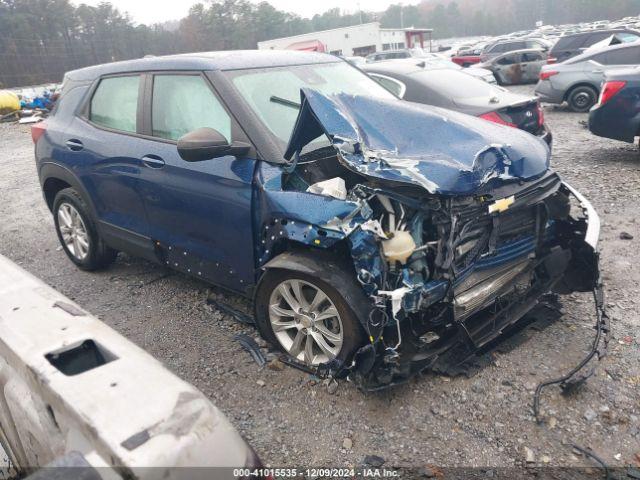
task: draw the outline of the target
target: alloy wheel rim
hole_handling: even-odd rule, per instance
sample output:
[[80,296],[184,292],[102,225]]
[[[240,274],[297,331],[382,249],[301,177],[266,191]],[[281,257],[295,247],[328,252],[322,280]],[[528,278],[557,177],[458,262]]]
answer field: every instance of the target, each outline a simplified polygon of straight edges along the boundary
[[290,279],[282,282],[272,291],[269,303],[269,320],[274,333],[281,346],[294,358],[308,365],[315,365],[328,362],[338,355],[342,347],[344,336],[343,324],[338,311],[328,296],[321,288],[307,281],[296,279]]
[[73,257],[80,261],[85,259],[88,254],[90,246],[89,237],[86,226],[81,216],[75,207],[68,203],[63,203],[59,206],[57,214],[59,229],[64,244]]

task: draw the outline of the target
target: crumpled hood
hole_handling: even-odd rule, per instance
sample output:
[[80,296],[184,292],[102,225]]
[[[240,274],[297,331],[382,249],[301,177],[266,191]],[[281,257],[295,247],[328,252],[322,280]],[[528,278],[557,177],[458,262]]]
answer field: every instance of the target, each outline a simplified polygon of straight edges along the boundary
[[301,108],[285,156],[289,160],[306,145],[323,134],[327,135],[349,168],[371,177],[419,185],[431,193],[452,194],[470,194],[488,182],[495,181],[499,183],[536,178],[546,172],[549,166],[550,151],[544,141],[518,129],[499,125],[467,115],[435,107],[392,99],[388,100],[344,94],[326,95],[307,88],[301,90]]

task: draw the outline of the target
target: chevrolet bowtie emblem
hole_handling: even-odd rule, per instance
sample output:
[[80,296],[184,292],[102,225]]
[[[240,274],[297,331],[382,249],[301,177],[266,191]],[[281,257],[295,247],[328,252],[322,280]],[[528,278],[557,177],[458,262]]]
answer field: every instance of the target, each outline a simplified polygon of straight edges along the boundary
[[488,210],[489,214],[497,212],[498,213],[506,211],[515,201],[515,197],[513,196],[508,197],[498,200],[493,203],[489,205]]

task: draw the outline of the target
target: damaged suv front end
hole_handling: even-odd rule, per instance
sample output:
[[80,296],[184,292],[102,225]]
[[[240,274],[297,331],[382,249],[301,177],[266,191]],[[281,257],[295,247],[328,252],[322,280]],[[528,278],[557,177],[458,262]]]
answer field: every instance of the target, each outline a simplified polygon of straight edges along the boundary
[[[597,244],[600,220],[588,201],[549,168],[549,150],[543,142],[527,133],[490,124],[465,115],[412,103],[343,94],[327,95],[302,88],[300,110],[285,157],[291,161],[277,182],[264,179],[260,189],[263,204],[258,255],[267,270],[274,265],[268,262],[284,237],[321,249],[332,250],[348,259],[365,299],[350,300],[368,340],[342,365],[330,364],[332,370],[346,370],[363,389],[374,389],[398,383],[433,364],[438,357],[460,341],[479,349],[524,316],[548,292],[592,291],[599,282]],[[309,142],[326,135],[331,145],[302,154]],[[300,198],[285,200],[285,192],[299,192]]]

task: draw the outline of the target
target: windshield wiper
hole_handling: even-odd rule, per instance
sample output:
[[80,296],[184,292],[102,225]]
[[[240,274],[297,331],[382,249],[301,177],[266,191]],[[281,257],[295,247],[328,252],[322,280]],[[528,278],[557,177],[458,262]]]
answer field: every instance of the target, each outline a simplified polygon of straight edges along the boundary
[[299,109],[301,105],[301,104],[284,98],[273,95],[270,97],[270,101],[276,103],[286,106],[293,107],[291,108]]

